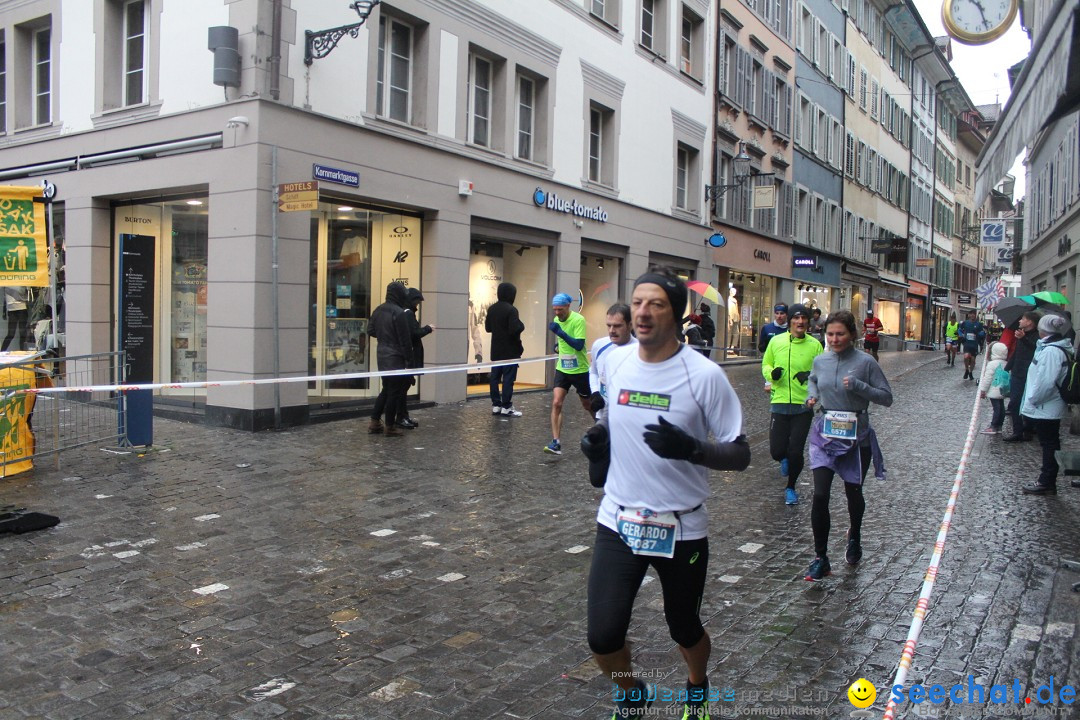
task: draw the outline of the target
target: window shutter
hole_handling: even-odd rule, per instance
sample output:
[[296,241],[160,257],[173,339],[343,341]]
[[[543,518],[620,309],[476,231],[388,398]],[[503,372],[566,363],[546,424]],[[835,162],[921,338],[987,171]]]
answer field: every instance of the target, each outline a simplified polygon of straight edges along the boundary
[[745,92],[745,83],[747,72],[747,65],[750,58],[749,54],[741,48],[737,48],[736,65],[736,86],[734,89],[734,95],[736,104],[742,107],[748,106],[748,99]]
[[762,71],[764,87],[764,106],[759,114],[765,121],[767,126],[771,128],[776,128],[776,108],[775,104],[776,94],[776,84],[777,76],[770,71]]

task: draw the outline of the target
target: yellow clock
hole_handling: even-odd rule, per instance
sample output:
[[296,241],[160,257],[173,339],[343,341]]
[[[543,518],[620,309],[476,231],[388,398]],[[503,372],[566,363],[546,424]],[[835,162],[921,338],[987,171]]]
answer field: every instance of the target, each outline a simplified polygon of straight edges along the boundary
[[1015,19],[1018,9],[1019,0],[944,0],[942,11],[943,23],[948,34],[960,42],[971,45],[984,44],[996,39],[1006,32]]

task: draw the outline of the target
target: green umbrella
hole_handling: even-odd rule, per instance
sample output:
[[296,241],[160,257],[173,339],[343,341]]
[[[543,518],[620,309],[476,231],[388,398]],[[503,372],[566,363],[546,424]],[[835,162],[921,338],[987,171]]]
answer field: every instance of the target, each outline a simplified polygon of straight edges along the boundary
[[1041,291],[1033,294],[1032,296],[1036,301],[1041,300],[1047,303],[1062,305],[1066,305],[1071,304],[1067,296],[1059,292],[1053,291]]

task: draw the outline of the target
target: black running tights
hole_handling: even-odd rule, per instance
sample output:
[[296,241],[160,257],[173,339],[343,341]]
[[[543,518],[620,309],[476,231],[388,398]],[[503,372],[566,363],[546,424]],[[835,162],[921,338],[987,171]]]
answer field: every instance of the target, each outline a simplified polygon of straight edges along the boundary
[[[831,521],[829,507],[831,488],[835,472],[829,468],[815,468],[813,472],[814,484],[814,492],[811,513],[811,520],[816,554],[820,557],[827,555],[828,538],[831,528]],[[850,538],[861,539],[861,525],[865,509],[865,502],[861,485],[843,483],[846,495],[851,529]],[[860,447],[860,456],[862,468],[862,476],[864,481],[871,461],[871,448],[867,447]]]

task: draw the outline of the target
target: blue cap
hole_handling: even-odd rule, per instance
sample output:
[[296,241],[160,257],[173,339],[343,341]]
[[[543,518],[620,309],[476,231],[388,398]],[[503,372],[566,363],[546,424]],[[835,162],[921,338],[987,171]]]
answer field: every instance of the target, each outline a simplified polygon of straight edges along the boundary
[[774,312],[781,312],[788,313],[788,306],[783,303],[779,303],[774,306]]
[[566,293],[558,293],[553,296],[551,303],[552,306],[568,306],[572,304],[572,299],[570,295]]

